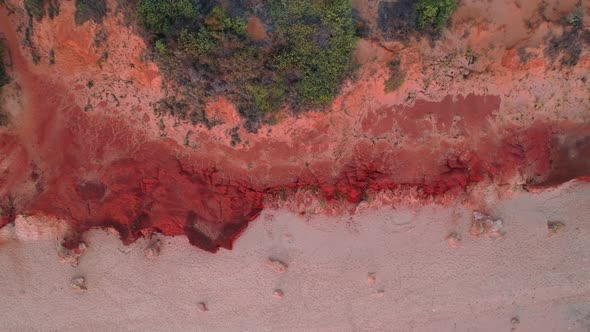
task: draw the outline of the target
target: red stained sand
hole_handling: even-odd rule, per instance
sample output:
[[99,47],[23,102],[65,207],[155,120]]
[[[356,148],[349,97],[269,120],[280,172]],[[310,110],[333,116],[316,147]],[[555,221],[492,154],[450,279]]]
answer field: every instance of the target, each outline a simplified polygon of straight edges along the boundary
[[[194,246],[213,252],[221,247],[230,249],[233,241],[262,210],[264,197],[286,187],[314,186],[328,199],[344,199],[351,203],[358,203],[365,198],[368,190],[393,189],[402,184],[420,187],[424,195],[435,195],[466,187],[485,178],[512,174],[515,170],[541,175],[549,171],[550,132],[544,128],[513,132],[504,141],[484,140],[464,151],[459,143],[446,151],[437,147],[430,153],[422,153],[423,146],[416,144],[418,156],[406,150],[406,159],[394,161],[395,156],[403,158],[403,154],[385,154],[392,147],[388,144],[360,144],[355,155],[336,178],[308,175],[306,181],[284,182],[281,186],[265,187],[231,179],[239,178],[239,170],[232,175],[221,171],[231,172],[231,165],[219,165],[215,168],[197,169],[181,153],[182,148],[169,139],[150,140],[126,126],[124,122],[85,113],[78,108],[59,110],[49,96],[69,93],[47,83],[44,89],[31,89],[28,131],[22,137],[4,135],[1,147],[3,156],[13,156],[11,169],[16,172],[2,176],[2,193],[11,198],[14,209],[7,217],[12,219],[17,212],[49,215],[69,222],[75,231],[66,242],[66,246],[76,246],[83,232],[94,227],[111,227],[117,230],[123,242],[128,244],[143,235],[158,232],[168,235],[186,235]],[[460,111],[469,103],[475,108],[468,110],[484,118],[497,108],[499,98],[469,96],[453,102],[448,98],[440,103],[419,103],[413,109],[403,109],[401,117],[385,117],[397,120],[410,137],[422,138],[429,129],[422,124],[428,109],[436,110],[441,119],[436,128],[440,130],[450,130],[454,110],[464,115],[464,131],[478,133],[481,121]],[[33,182],[38,191],[32,194],[22,184]],[[561,173],[551,178],[564,181],[572,177]],[[28,154],[13,154],[28,145]],[[281,158],[283,151],[279,148],[272,158]],[[276,181],[280,181],[282,174],[272,174]],[[325,170],[318,168],[314,174],[322,174]],[[25,80],[33,85],[32,77]],[[416,116],[413,121],[407,114]]]
[[[181,147],[169,139],[149,140],[127,128],[123,122],[90,115],[77,108],[66,111],[67,117],[57,117],[62,113],[47,101],[50,94],[66,94],[66,91],[46,88],[31,95],[31,132],[19,146],[17,137],[5,137],[2,152],[6,157],[14,149],[21,149],[31,141],[30,158],[15,158],[13,168],[21,171],[3,178],[3,193],[14,199],[13,218],[16,212],[50,215],[69,222],[75,231],[66,242],[66,246],[76,246],[83,232],[94,227],[112,227],[118,231],[123,242],[128,244],[143,235],[158,232],[168,235],[186,235],[195,246],[214,253],[221,247],[230,249],[233,241],[262,210],[264,197],[286,187],[314,186],[328,199],[344,199],[351,203],[357,203],[366,198],[367,190],[393,189],[402,184],[420,187],[425,196],[441,194],[453,190],[462,189],[489,176],[494,177],[511,174],[516,170],[542,176],[549,171],[550,132],[542,128],[524,131],[516,131],[496,145],[484,140],[472,151],[457,151],[453,153],[438,149],[432,154],[421,157],[409,155],[413,159],[403,160],[411,168],[422,167],[422,180],[394,173],[391,156],[380,158],[374,157],[392,148],[388,145],[367,145],[360,147],[354,159],[342,169],[336,179],[309,176],[308,180],[271,187],[259,187],[244,181],[230,180],[239,177],[238,171],[232,176],[222,172],[231,170],[231,166],[219,165],[215,168],[199,169],[193,167],[188,159],[181,157]],[[450,125],[451,109],[463,109],[465,100],[480,106],[485,97],[468,96],[457,104],[447,100],[429,106],[438,108],[444,119],[441,130]],[[39,190],[31,196],[22,195],[22,187],[16,179],[22,184],[31,180]],[[415,109],[403,111],[419,114],[418,123],[425,110],[424,103],[420,103]],[[420,136],[418,132],[411,130],[411,120],[404,118],[404,128],[411,134]],[[466,132],[477,125],[472,120],[466,120]],[[570,178],[560,170],[557,179],[564,181]],[[498,98],[487,98],[494,106]],[[494,107],[480,110],[488,114]],[[478,154],[477,150],[488,151],[487,155]],[[279,180],[282,174],[273,174]]]
[[[440,102],[417,101],[413,107],[388,107],[371,112],[362,119],[363,136],[351,140],[352,154],[341,159],[322,156],[322,143],[330,139],[320,130],[311,130],[290,144],[270,139],[262,144],[261,158],[268,164],[279,163],[299,154],[309,158],[309,165],[300,164],[271,168],[259,167],[264,176],[254,183],[254,173],[235,166],[251,160],[256,151],[229,150],[225,141],[197,154],[169,139],[152,137],[122,120],[95,113],[86,113],[72,100],[75,91],[29,72],[28,65],[19,52],[13,51],[14,66],[27,100],[26,112],[16,131],[0,134],[0,151],[6,171],[0,176],[0,191],[3,215],[0,227],[10,222],[20,213],[48,215],[68,222],[73,231],[63,245],[74,249],[85,231],[97,227],[112,227],[118,231],[123,242],[128,243],[156,231],[169,236],[185,234],[193,245],[214,253],[221,247],[231,249],[233,241],[262,210],[266,199],[288,188],[310,187],[316,189],[316,195],[331,200],[343,200],[356,204],[367,198],[367,192],[410,186],[417,188],[424,197],[446,193],[459,193],[472,184],[489,178],[500,183],[517,174],[530,177],[533,184],[558,183],[590,173],[587,157],[575,162],[577,154],[588,154],[588,127],[580,128],[574,136],[560,133],[558,128],[540,123],[526,129],[513,127],[495,128],[489,121],[500,107],[500,96],[448,96]],[[16,35],[8,35],[11,49],[18,50]],[[231,158],[219,159],[216,151],[230,151]],[[218,157],[211,166],[207,166],[207,153]],[[150,122],[150,116],[144,113],[142,122]],[[303,149],[309,145],[317,145],[316,149]],[[392,140],[397,132],[399,141]]]

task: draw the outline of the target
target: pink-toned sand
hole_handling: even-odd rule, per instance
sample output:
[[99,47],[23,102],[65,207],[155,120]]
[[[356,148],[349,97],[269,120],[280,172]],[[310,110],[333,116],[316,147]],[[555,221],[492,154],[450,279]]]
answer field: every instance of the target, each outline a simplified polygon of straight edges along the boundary
[[[114,232],[92,231],[87,238],[88,249],[75,268],[57,261],[59,238],[54,234],[41,234],[45,228],[36,228],[34,218],[25,218],[1,231],[3,243],[0,247],[0,321],[5,331],[55,330],[118,331],[429,331],[588,331],[590,324],[590,183],[574,182],[541,193],[519,193],[509,199],[498,200],[492,189],[486,196],[489,215],[503,220],[502,237],[470,235],[472,210],[460,205],[445,207],[431,204],[419,208],[404,206],[366,210],[352,216],[305,218],[284,210],[266,210],[247,230],[231,250],[212,254],[194,249],[184,236],[162,239],[160,256],[145,257],[144,250],[150,242],[143,239],[129,246],[123,246]],[[71,289],[70,279],[85,277],[87,291]],[[280,261],[288,268],[280,274],[267,266],[269,259]],[[457,249],[448,244],[446,237],[453,231],[462,237]],[[558,221],[566,225],[553,235],[547,228],[547,221]],[[272,295],[277,289],[283,292],[282,299]],[[374,273],[375,283],[368,283],[369,273]],[[199,311],[199,303],[204,303],[208,311]]]

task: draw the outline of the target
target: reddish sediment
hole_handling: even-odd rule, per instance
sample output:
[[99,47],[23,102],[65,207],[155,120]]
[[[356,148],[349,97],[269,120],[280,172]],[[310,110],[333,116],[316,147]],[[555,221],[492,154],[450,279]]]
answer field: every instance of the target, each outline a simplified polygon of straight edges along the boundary
[[[17,214],[38,214],[51,216],[69,222],[73,231],[65,246],[75,246],[85,231],[94,228],[112,227],[118,231],[123,242],[127,244],[154,231],[167,235],[186,235],[192,244],[213,253],[220,248],[231,249],[233,241],[263,209],[265,198],[287,188],[310,187],[327,200],[345,200],[354,205],[365,199],[368,191],[394,189],[400,186],[416,186],[425,197],[455,191],[459,193],[469,186],[488,177],[495,181],[502,181],[519,172],[530,176],[541,184],[545,181],[555,184],[589,173],[587,159],[575,164],[564,149],[581,146],[580,154],[588,149],[588,137],[565,137],[565,145],[559,143],[553,127],[541,124],[531,129],[504,128],[501,136],[481,137],[480,122],[475,115],[460,129],[472,139],[472,143],[443,144],[430,148],[435,141],[418,142],[429,129],[406,115],[413,112],[421,115],[428,109],[435,109],[446,117],[440,127],[450,126],[450,114],[471,105],[470,111],[488,114],[498,105],[498,98],[469,96],[452,102],[446,99],[441,103],[419,103],[416,109],[391,110],[386,116],[400,113],[403,117],[397,120],[409,135],[415,135],[401,153],[389,154],[390,143],[361,143],[353,157],[340,167],[331,165],[340,169],[337,176],[331,178],[326,168],[312,169],[294,181],[282,181],[290,177],[273,174],[273,186],[241,180],[245,174],[228,163],[206,168],[197,168],[202,162],[183,152],[184,147],[169,139],[150,139],[118,120],[85,113],[78,107],[59,109],[50,96],[69,93],[46,82],[43,89],[24,86],[28,92],[30,112],[25,127],[29,129],[20,136],[4,135],[0,147],[2,156],[12,156],[10,172],[2,175],[2,189],[5,199],[4,206],[12,208],[3,223],[9,222]],[[392,130],[379,123],[379,128],[368,126],[366,131]],[[29,77],[37,82],[43,78]],[[551,156],[555,156],[552,169]]]
[[[12,222],[17,214],[33,214],[50,216],[68,223],[73,231],[63,244],[73,249],[87,230],[94,228],[115,228],[126,245],[155,231],[169,236],[186,235],[192,245],[214,253],[220,248],[231,249],[233,242],[260,213],[271,198],[298,188],[312,188],[317,197],[331,202],[342,201],[354,205],[368,198],[366,193],[412,186],[425,198],[443,194],[461,194],[471,185],[488,179],[501,186],[518,174],[532,186],[554,185],[589,174],[590,125],[541,122],[525,127],[505,123],[500,127],[493,121],[501,103],[500,96],[449,96],[438,102],[418,101],[412,106],[383,107],[370,112],[361,121],[361,135],[350,140],[350,153],[330,158],[320,154],[322,145],[311,146],[326,139],[321,122],[301,141],[290,145],[270,139],[259,139],[249,151],[230,148],[224,141],[195,152],[170,138],[155,138],[125,120],[97,112],[86,112],[75,103],[73,88],[29,71],[30,63],[21,56],[16,36],[4,25],[12,53],[14,72],[24,94],[25,110],[13,129],[0,133],[0,152],[6,169],[0,176],[0,193],[3,214],[0,227]],[[281,167],[239,167],[258,158]],[[309,164],[285,163],[286,158],[305,153]],[[257,147],[264,148],[264,155],[257,156]],[[143,123],[151,119],[144,114]]]

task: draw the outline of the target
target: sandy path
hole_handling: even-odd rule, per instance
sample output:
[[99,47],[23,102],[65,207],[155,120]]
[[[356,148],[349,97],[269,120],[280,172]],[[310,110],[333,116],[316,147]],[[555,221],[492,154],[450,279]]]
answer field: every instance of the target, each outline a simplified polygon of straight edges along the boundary
[[[365,211],[352,217],[313,217],[308,220],[285,211],[265,211],[237,241],[232,251],[223,250],[215,255],[193,248],[184,237],[164,238],[161,255],[154,260],[147,259],[142,252],[147,243],[144,238],[126,248],[115,234],[96,230],[88,234],[89,248],[76,268],[57,262],[55,239],[22,240],[4,240],[0,252],[0,314],[1,330],[143,330],[262,331],[508,331],[588,331],[590,327],[590,183],[570,182],[558,188],[539,193],[523,193],[491,205],[488,213],[504,221],[504,238],[473,237],[469,234],[471,211],[460,206],[445,208],[431,205],[415,209],[405,208]],[[264,266],[269,257],[286,263],[289,269],[281,275]],[[85,276],[88,290],[80,293],[69,288],[70,278]],[[452,248],[444,238],[453,230],[464,236],[458,248]],[[547,221],[562,221],[566,227],[553,236],[548,236]],[[376,272],[376,282],[372,285],[367,282],[368,272]],[[285,298],[272,297],[274,289],[282,289]],[[199,312],[196,305],[203,301],[210,311]],[[11,235],[11,227],[1,230],[4,238]]]

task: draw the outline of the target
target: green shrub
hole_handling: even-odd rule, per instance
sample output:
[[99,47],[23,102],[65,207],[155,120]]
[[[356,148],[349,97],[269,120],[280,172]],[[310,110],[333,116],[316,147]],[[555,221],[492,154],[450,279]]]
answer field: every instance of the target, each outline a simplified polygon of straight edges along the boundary
[[389,63],[390,76],[385,82],[385,92],[388,93],[398,89],[404,82],[406,77],[406,73],[401,70],[401,60],[397,57]]
[[6,71],[5,65],[4,62],[4,47],[1,42],[0,45],[0,87],[1,87],[9,83],[10,79]]
[[[202,105],[206,98],[222,94],[234,102],[240,112],[250,123],[247,127],[255,130],[255,125],[287,102],[299,108],[329,103],[337,93],[341,83],[352,70],[352,54],[356,44],[355,28],[352,17],[352,3],[348,0],[269,0],[257,9],[257,16],[266,19],[265,25],[272,31],[271,37],[263,42],[254,41],[246,35],[247,16],[238,16],[230,13],[215,1],[201,1],[201,8],[196,1],[140,0],[137,10],[139,21],[146,29],[148,38],[159,54],[175,55],[156,58],[162,69],[183,87],[186,100],[192,100],[195,105]],[[206,118],[197,108],[190,117],[193,122],[208,123]]]
[[80,25],[90,20],[91,20],[97,23],[101,23],[107,12],[107,6],[105,0],[76,0],[75,21],[77,25]]
[[5,113],[0,111],[0,126],[6,126],[10,123],[10,119],[9,115]]
[[244,87],[248,92],[252,100],[254,108],[252,111],[262,115],[270,113],[278,109],[283,103],[285,94],[284,87],[280,84],[273,83],[269,84],[248,84]]
[[179,0],[175,1],[167,0],[140,0],[137,10],[138,17],[147,29],[154,33],[167,37],[175,33],[174,28],[179,25],[189,25],[195,21],[199,14],[199,7],[197,1],[187,0]]
[[583,12],[581,8],[577,8],[567,16],[561,18],[559,21],[563,27],[563,32],[559,35],[555,35],[550,38],[545,49],[544,53],[552,62],[558,59],[561,66],[576,66],[578,63],[585,47],[590,46],[590,29],[586,29],[582,20]]
[[352,55],[356,43],[355,28],[352,15],[352,6],[348,0],[330,0],[322,1],[300,0],[270,0],[270,16],[273,21],[278,41],[283,43],[282,49],[275,57],[277,67],[284,77],[298,77],[294,84],[296,90],[292,92],[297,103],[304,105],[316,105],[328,103],[338,92],[339,86],[352,67]]
[[26,10],[29,15],[30,16],[34,18],[38,21],[39,21],[45,16],[44,1],[42,0],[25,0],[24,4]]
[[446,26],[453,12],[457,9],[458,5],[457,0],[419,0],[416,5],[417,23],[418,28],[425,30],[429,30],[438,34]]
[[166,54],[168,53],[168,49],[165,43],[161,40],[157,40],[155,43],[155,47],[157,51],[161,54]]

